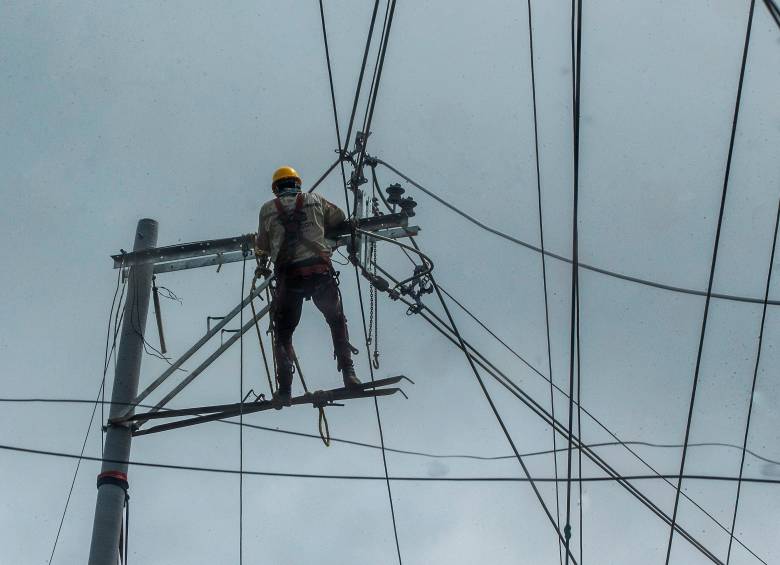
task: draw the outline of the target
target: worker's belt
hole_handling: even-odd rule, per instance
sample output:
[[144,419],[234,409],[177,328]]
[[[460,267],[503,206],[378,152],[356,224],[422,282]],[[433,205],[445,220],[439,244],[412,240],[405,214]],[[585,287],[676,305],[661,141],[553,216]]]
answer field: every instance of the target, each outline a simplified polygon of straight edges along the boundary
[[290,277],[305,277],[317,274],[323,274],[332,272],[332,265],[329,258],[319,256],[292,263],[278,265],[277,274],[281,274]]

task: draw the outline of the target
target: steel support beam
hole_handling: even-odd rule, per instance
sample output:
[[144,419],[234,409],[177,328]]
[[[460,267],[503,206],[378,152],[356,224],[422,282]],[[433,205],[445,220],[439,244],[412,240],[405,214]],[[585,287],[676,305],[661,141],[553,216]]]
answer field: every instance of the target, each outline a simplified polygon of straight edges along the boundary
[[131,401],[131,405],[121,417],[123,418],[133,412],[133,407],[141,402],[152,392],[180,368],[183,364],[224,327],[261,292],[267,287],[273,279],[273,276],[264,281],[249,293],[247,297],[216,324],[189,349],[175,361],[156,379]]
[[[212,363],[218,358],[231,346],[258,321],[266,315],[270,310],[270,305],[266,304],[266,306],[258,312],[256,317],[254,316],[249,319],[239,331],[235,333],[196,368],[191,371],[184,380],[180,383],[150,410],[151,414],[161,409],[196,378]],[[117,420],[119,421],[127,419],[121,416]]]

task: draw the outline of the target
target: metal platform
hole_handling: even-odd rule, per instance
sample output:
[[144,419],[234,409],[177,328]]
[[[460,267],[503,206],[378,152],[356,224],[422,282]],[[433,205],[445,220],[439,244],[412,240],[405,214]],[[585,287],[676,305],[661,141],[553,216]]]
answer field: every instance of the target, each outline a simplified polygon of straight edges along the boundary
[[162,424],[145,429],[133,429],[133,436],[139,436],[208,422],[268,410],[298,405],[310,404],[314,407],[339,406],[338,402],[353,399],[392,395],[399,392],[406,397],[401,388],[396,387],[382,388],[398,383],[402,380],[412,381],[403,375],[363,383],[357,387],[331,389],[311,392],[283,401],[276,399],[226,404],[134,414],[113,419],[108,422],[113,425],[128,425],[133,428],[135,422],[191,416],[195,417]]

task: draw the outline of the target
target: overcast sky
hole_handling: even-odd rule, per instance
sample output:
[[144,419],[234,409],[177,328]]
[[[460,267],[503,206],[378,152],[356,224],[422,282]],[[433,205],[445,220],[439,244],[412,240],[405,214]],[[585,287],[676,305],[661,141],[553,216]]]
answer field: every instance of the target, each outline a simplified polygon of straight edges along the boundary
[[[258,207],[270,197],[269,178],[277,165],[295,165],[309,186],[333,160],[336,142],[317,2],[5,2],[0,2],[0,277],[2,397],[95,398],[100,385],[107,319],[117,276],[108,255],[131,247],[138,218],[159,220],[159,245],[254,232]],[[594,0],[583,2],[580,259],[587,264],[673,285],[705,290],[707,286],[749,4],[746,0],[688,0],[641,2]],[[396,11],[368,150],[469,213],[526,242],[539,243],[527,11],[525,2],[400,1]],[[582,404],[623,440],[679,444],[683,439],[705,300],[583,271],[581,275]],[[251,476],[244,479],[244,557],[246,563],[397,564],[385,481],[341,481]],[[408,374],[417,384],[404,386],[410,398],[390,397],[379,401],[387,446],[442,454],[509,455],[511,450],[462,354],[401,305],[381,296],[379,307],[381,365],[376,377]],[[401,553],[405,564],[558,563],[555,533],[527,483],[392,482]],[[757,2],[715,281],[716,292],[763,296],[780,187],[780,33],[761,1]],[[437,279],[541,372],[548,373],[540,255],[480,230],[405,183],[418,202],[419,245],[435,260]],[[238,476],[131,467],[131,563],[238,563]],[[545,246],[570,257],[572,185],[570,3],[558,0],[533,3]],[[757,347],[761,305],[712,300],[690,441],[741,444]],[[75,460],[0,451],[0,564],[47,564],[75,467]],[[588,483],[583,490],[583,523],[574,522],[574,545],[582,532],[585,563],[646,565],[664,561],[669,528],[616,483]],[[383,476],[381,453],[373,449],[248,429],[243,437],[245,470]],[[180,355],[205,332],[206,317],[227,313],[241,298],[241,265],[159,276],[183,302],[162,302],[169,354]],[[78,454],[91,413],[91,405],[1,404],[0,444]],[[139,461],[238,469],[238,427],[215,423],[135,439],[131,456]],[[325,2],[341,131],[346,127],[373,3],[340,1]],[[780,459],[780,311],[769,307],[748,447],[769,459]],[[780,563],[780,486],[747,484],[743,486],[736,535],[767,563]],[[82,463],[53,563],[84,563],[88,555],[99,463]],[[521,477],[517,460],[481,461],[387,454],[390,476]],[[553,380],[568,388],[570,267],[553,259],[547,261]],[[339,384],[326,324],[308,302],[295,344],[311,387],[328,389]],[[239,349],[235,346],[173,402],[179,408],[239,400]],[[549,385],[459,311],[453,311],[464,335],[539,402],[549,407]],[[487,385],[521,453],[551,448],[551,429],[493,381]],[[378,443],[373,402],[358,400],[327,410],[333,437]],[[685,492],[724,525],[730,525],[736,491],[733,483],[685,481]],[[729,447],[691,447],[685,469],[691,473],[736,476],[741,452]],[[725,562],[728,534],[684,499],[679,521]],[[303,407],[248,416],[248,423],[316,434],[316,411]],[[362,378],[368,378],[354,274],[341,266],[344,301]],[[246,387],[267,392],[256,339],[250,332],[244,342]],[[681,449],[636,447],[661,473],[678,472]],[[606,447],[598,451],[621,473],[647,474],[648,470],[622,448]],[[675,490],[658,480],[635,484],[669,514]],[[403,278],[411,268],[396,248],[380,245],[378,261]],[[671,558],[676,565],[709,562],[677,536]],[[745,476],[779,478],[780,467],[748,455]],[[166,363],[145,355],[140,382],[146,385],[164,370]],[[553,458],[527,458],[533,476],[553,477]],[[343,190],[335,173],[319,190],[343,207]],[[608,434],[583,416],[585,442],[608,441]],[[85,454],[100,456],[100,430],[94,423]],[[732,564],[759,562],[735,543]],[[549,482],[539,488],[552,509],[555,489]],[[380,166],[381,186],[402,180]],[[568,403],[558,394],[555,414],[563,418]],[[602,473],[584,461],[583,475]],[[146,337],[157,340],[151,317]],[[777,276],[770,295],[780,298]]]

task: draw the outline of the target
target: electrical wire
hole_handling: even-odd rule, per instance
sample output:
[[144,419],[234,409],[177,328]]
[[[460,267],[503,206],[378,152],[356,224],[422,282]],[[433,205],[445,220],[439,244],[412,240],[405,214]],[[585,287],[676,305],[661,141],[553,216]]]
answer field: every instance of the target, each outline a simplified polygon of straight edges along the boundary
[[[493,413],[520,465],[542,508],[555,531],[558,538],[562,540],[563,536],[535,483],[506,426],[487,388],[461,335],[458,330],[453,317],[433,276],[428,275],[448,319],[451,330],[464,354]],[[576,565],[576,561],[567,547],[567,554]],[[411,238],[413,246],[418,247],[415,240]]]
[[[469,310],[456,300],[454,300],[470,317],[479,323],[490,335],[494,337],[505,347],[534,372],[552,384],[557,391],[568,398],[567,394],[559,387],[552,382],[552,379],[546,376],[510,347],[478,318]],[[578,407],[578,414],[582,410],[597,424],[629,452],[650,470],[660,476],[657,470],[628,445],[631,442],[624,442],[613,432],[591,413],[581,406],[578,399],[577,403]],[[727,528],[721,523],[710,513],[688,495],[682,492],[682,496],[709,518],[722,530],[728,533]],[[739,542],[745,549],[760,561],[765,562],[749,548],[742,543]],[[393,281],[393,277],[388,272],[381,267],[377,266],[380,271]],[[440,323],[445,323],[426,307],[422,306]],[[389,209],[389,205],[380,191],[378,193],[382,199],[385,205]],[[674,484],[667,480],[665,482],[674,489]],[[450,340],[457,345],[455,340],[444,334]],[[409,237],[413,244],[415,244],[415,238]],[[663,515],[664,519],[669,518]],[[552,421],[556,421],[553,416]],[[411,262],[411,257],[408,256]],[[431,320],[426,320],[431,323]],[[495,366],[491,365],[496,370]],[[481,358],[486,361],[484,357]],[[495,377],[497,375],[490,375]],[[513,385],[515,384],[508,381]],[[519,388],[518,391],[522,392]],[[580,444],[582,443],[580,438]]]
[[[514,454],[487,456],[473,454],[439,453],[385,447],[386,451],[404,455],[417,456],[435,459],[461,459],[483,461],[498,461],[515,459]],[[637,440],[626,440],[621,442],[615,441],[584,444],[590,448],[613,447],[622,447],[626,445],[633,445],[651,448],[664,449],[681,449],[682,444],[659,443]],[[95,404],[94,400],[87,399],[31,397],[27,398],[0,398],[0,403],[42,403],[65,404]],[[320,440],[318,435],[295,431],[282,428],[235,422],[230,420],[216,420],[216,422],[262,431]],[[711,447],[722,447],[741,451],[743,446],[724,442],[690,442],[688,448]],[[331,438],[332,442],[348,445],[379,450],[382,446],[375,444],[339,438]],[[770,458],[750,449],[746,449],[746,454],[766,463],[780,466],[780,460]],[[521,454],[524,458],[536,456],[551,455],[555,451],[549,449],[525,452]],[[137,403],[116,403],[109,401],[104,401],[105,406],[114,404],[139,408],[154,408],[153,405]],[[559,453],[567,451],[565,447],[555,450]]]
[[764,4],[765,4],[771,16],[774,20],[779,29],[780,27],[780,8],[775,4],[774,0],[764,0]]
[[362,167],[365,159],[369,136],[380,85],[387,49],[396,7],[396,0],[387,0],[390,2],[389,9],[389,15],[386,21],[386,27],[382,42],[380,47],[379,60],[373,92],[370,98],[368,110],[368,117],[364,127],[365,140],[361,148],[357,161],[357,171],[362,171]]
[[[475,225],[488,232],[501,238],[538,253],[543,253],[539,247],[504,233],[475,218],[423,186],[393,166],[379,158],[371,157],[375,162],[384,166],[427,195]],[[670,285],[624,274],[580,262],[579,268],[611,277],[663,290],[679,293],[704,297],[708,294],[703,291]],[[710,298],[757,304],[762,304],[764,299],[712,292]],[[571,263],[571,259],[544,249],[544,255],[566,263]],[[771,300],[767,302],[771,306],[780,306],[780,300]]]
[[[346,208],[349,212],[350,207],[346,176],[344,165],[344,155],[349,144],[355,117],[371,42],[379,4],[379,0],[376,0],[374,6],[360,71],[346,138],[342,147],[335,100],[335,92],[333,84],[323,6],[320,0],[320,12],[328,69],[337,139],[339,147],[341,170],[345,198]],[[382,450],[382,457],[385,474],[394,535],[399,565],[402,563],[393,499],[388,474],[386,455],[384,448],[384,438],[379,410],[378,401],[374,398],[376,414]],[[357,264],[355,264],[355,273],[360,301],[362,320],[372,382],[374,381],[373,368],[370,357],[368,336],[366,330],[365,313]],[[353,203],[352,210],[356,209],[360,193],[356,184],[353,188]],[[352,235],[352,247],[355,248],[355,232],[353,228]],[[356,178],[361,169],[357,166],[353,174]],[[320,411],[321,423],[325,413]]]
[[359,99],[369,52],[379,4],[379,0],[375,0],[370,24],[368,32],[358,80],[347,132],[344,142],[343,151],[349,146]]
[[[295,473],[235,469],[149,462],[132,460],[120,460],[55,451],[0,444],[0,450],[12,452],[104,463],[120,463],[138,467],[235,475],[309,479],[371,481],[385,481],[386,477],[382,475],[362,475]],[[527,483],[529,479],[522,477],[442,477],[420,476],[391,476],[390,481],[406,482],[449,483],[453,482],[516,483]],[[575,481],[592,482],[613,482],[617,480],[636,481],[648,481],[660,479],[654,475],[627,475],[618,477],[600,476],[574,478]],[[736,482],[739,478],[722,475],[706,475],[692,474],[683,477],[688,480],[727,482]],[[757,484],[780,484],[780,479],[745,477],[742,482]],[[534,482],[548,483],[565,480],[552,477],[533,477]],[[665,475],[660,478],[677,478],[677,475]]]
[[333,113],[339,153],[344,149],[341,143],[341,138],[338,117],[332,69],[325,20],[323,0],[319,0],[319,6],[324,45],[329,82]]
[[[122,306],[122,298],[124,294],[125,287],[122,283],[122,289],[116,309],[116,316],[114,310],[122,276],[122,268],[120,268],[117,277],[117,281],[109,314],[103,368],[99,389],[93,404],[92,410],[81,448],[80,453],[83,456],[99,404],[101,408],[101,423],[103,420],[103,408],[105,404],[104,396],[106,375],[110,362],[111,353],[115,350],[120,319],[124,317],[124,311],[127,305]],[[75,467],[72,480],[70,485],[48,562],[51,565],[55,555],[57,546],[68,510],[69,505],[81,465],[81,459],[79,459]],[[114,325],[113,342],[109,351],[108,345],[111,330],[112,318],[114,318]],[[101,454],[103,454],[103,444],[101,440]],[[122,313],[120,318],[120,309]]]
[[[382,458],[390,509],[395,543],[399,565],[402,565],[402,558],[397,530],[397,525],[395,513],[394,504],[390,482],[384,441],[384,437],[379,408],[378,400],[375,395],[373,399],[378,426]],[[369,334],[367,333],[367,329],[360,277],[358,270],[357,264],[355,264],[355,272],[361,315],[362,325],[365,339],[366,351],[371,381],[375,381],[373,365],[370,354]]]
[[[344,162],[344,155],[347,149],[345,145],[342,145],[335,94],[335,90],[333,78],[325,18],[323,1],[319,0],[321,23],[328,75],[334,121],[339,157],[339,162],[345,199],[348,203],[349,200]],[[358,84],[358,91],[353,105],[356,107],[359,94],[360,84]],[[362,69],[358,80],[362,82]],[[313,191],[315,187],[312,187],[309,192]]]
[[[472,345],[463,340],[468,350],[478,365],[547,424],[554,427],[559,434],[566,436],[569,430],[562,424],[551,418],[549,413],[536,401],[491,362]],[[671,524],[671,518],[656,504],[641,491],[629,482],[621,479],[619,473],[601,457],[586,445],[579,442],[578,438],[572,438],[578,441],[578,449],[583,449],[587,457],[600,468],[615,478],[617,482],[638,500],[667,524]],[[434,328],[453,344],[460,348],[460,342],[454,336],[453,329],[427,307],[423,304],[417,313]],[[709,559],[716,563],[722,563],[714,554],[688,532],[677,523],[674,529]],[[720,522],[694,501],[683,493],[684,497],[691,502],[726,532],[729,532]],[[645,460],[629,447],[623,446],[630,452],[652,470],[657,473]],[[602,425],[605,430],[614,438],[620,441],[614,434]],[[392,280],[392,275],[380,268],[378,268]],[[400,298],[404,304],[410,305],[410,302]],[[756,555],[750,549],[746,548],[751,554]],[[767,563],[757,556],[763,563]]]
[[[549,310],[544,235],[544,228],[541,181],[539,146],[538,117],[536,89],[535,63],[532,8],[531,0],[527,0],[528,32],[531,86],[534,134],[534,150],[536,177],[540,246],[540,252],[543,285],[548,374],[550,378],[550,410],[554,419],[555,415],[554,392],[552,384],[553,377],[552,364],[550,331]],[[555,431],[551,430],[553,450],[552,457],[555,477],[558,478],[557,437]],[[560,489],[557,481],[555,487],[556,515],[556,526],[560,531]],[[563,564],[563,546],[559,538],[559,562]],[[582,562],[582,554],[579,561]]]
[[[730,138],[716,231],[708,282],[707,296],[705,301],[692,387],[689,404],[679,476],[683,476],[686,462],[687,446],[689,441],[699,377],[710,304],[723,221],[738,120],[742,92],[752,27],[755,4],[755,0],[751,0],[743,50]],[[669,565],[671,552],[675,531],[674,526],[676,521],[682,484],[682,478],[678,478],[677,484],[665,563]]]
[[566,506],[565,545],[566,552],[565,565],[569,563],[569,548],[571,531],[572,447],[574,400],[575,354],[579,357],[579,350],[575,349],[578,318],[577,319],[579,293],[578,280],[578,212],[579,190],[579,158],[580,96],[581,38],[582,0],[572,0],[571,7],[571,23],[572,33],[571,40],[573,103],[573,195],[571,293],[570,332],[568,432]]
[[[580,308],[580,293],[578,284],[577,289],[576,328],[577,374],[577,427],[580,443],[584,442],[582,426],[582,403],[581,394],[582,374],[581,369]],[[582,558],[584,550],[583,517],[583,483],[579,481],[578,485],[579,505],[578,503],[579,522],[579,537],[580,565],[582,565]],[[582,477],[582,449],[580,448],[577,453],[578,461],[578,476]]]
[[[369,91],[369,100],[371,97],[371,93],[373,93],[376,87],[377,81],[377,76],[382,50],[378,48],[373,72],[371,85]],[[388,24],[388,20],[390,12],[390,1],[388,0],[385,7],[385,13],[383,21],[383,25],[380,37],[381,39],[385,37]],[[368,120],[369,106],[367,103],[365,110],[363,121],[362,131],[368,132]]]
[[758,373],[761,357],[765,326],[767,309],[766,299],[767,301],[771,283],[771,278],[774,262],[778,230],[778,226],[780,226],[780,202],[778,202],[778,210],[775,223],[765,289],[765,302],[763,307],[758,340],[756,358],[752,380],[741,455],[739,477],[731,526],[730,531],[730,536],[726,563],[729,564],[735,527],[739,505],[742,485],[741,478],[743,476],[746,450],[749,435],[752,412]]
[[[397,245],[403,249],[408,249],[416,253],[424,260],[430,263],[427,273],[418,276],[428,276],[449,321],[451,330],[457,339],[464,354],[497,420],[520,465],[544,511],[556,532],[559,541],[564,541],[559,526],[549,510],[537,487],[532,479],[523,459],[515,445],[513,440],[485,385],[483,380],[478,371],[461,335],[458,330],[453,318],[434,277],[431,273],[433,269],[433,263],[420,249],[414,237],[410,237],[412,248],[394,240],[383,238]],[[576,563],[567,546],[567,558],[570,556],[575,565]],[[389,205],[383,195],[378,191],[385,205]],[[401,284],[395,279],[395,289]]]

